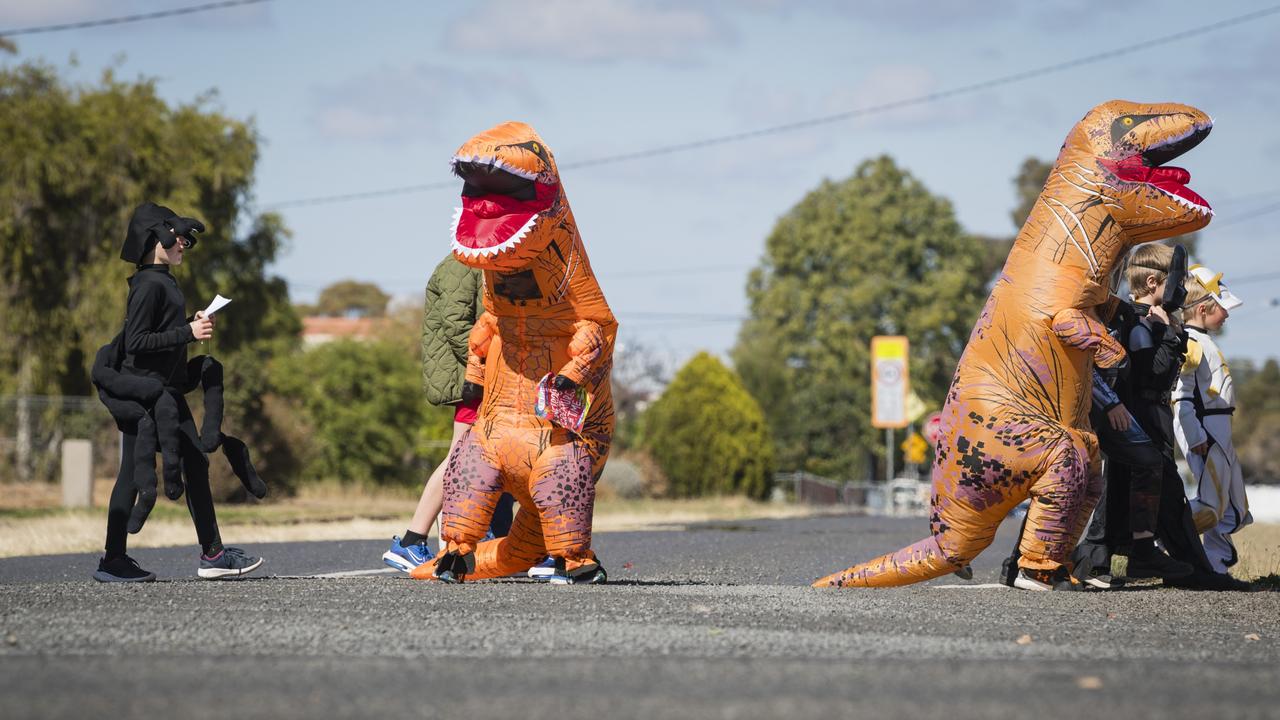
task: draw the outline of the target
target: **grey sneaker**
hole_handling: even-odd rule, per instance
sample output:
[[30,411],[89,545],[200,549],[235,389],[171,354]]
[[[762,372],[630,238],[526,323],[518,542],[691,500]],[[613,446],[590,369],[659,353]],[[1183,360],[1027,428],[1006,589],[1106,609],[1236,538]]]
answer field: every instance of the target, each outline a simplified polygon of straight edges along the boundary
[[240,577],[252,572],[262,565],[263,558],[248,555],[241,549],[233,547],[224,547],[219,554],[211,558],[201,555],[198,576],[205,579],[216,579]]

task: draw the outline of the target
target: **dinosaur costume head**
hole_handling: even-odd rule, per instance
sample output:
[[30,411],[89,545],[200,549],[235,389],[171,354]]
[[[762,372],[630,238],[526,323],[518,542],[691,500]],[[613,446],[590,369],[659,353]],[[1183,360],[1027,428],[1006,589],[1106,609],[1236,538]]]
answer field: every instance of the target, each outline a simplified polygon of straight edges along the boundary
[[[1191,174],[1183,169],[1164,165],[1199,144],[1212,130],[1212,118],[1194,107],[1180,104],[1141,104],[1115,99],[1093,108],[1069,133],[1047,185],[1060,198],[1076,195],[1083,206],[1102,205],[1129,241],[1126,252],[1132,245],[1162,239],[1200,229],[1209,222],[1213,212],[1205,199],[1187,187]],[[1072,207],[1078,216],[1083,207]]]
[[461,146],[451,160],[453,171],[463,179],[462,206],[455,213],[451,249],[459,261],[473,267],[507,273],[525,268],[559,239],[557,247],[568,249],[571,233],[565,222],[569,210],[553,157],[537,133],[528,125],[518,122],[507,122],[476,135]]

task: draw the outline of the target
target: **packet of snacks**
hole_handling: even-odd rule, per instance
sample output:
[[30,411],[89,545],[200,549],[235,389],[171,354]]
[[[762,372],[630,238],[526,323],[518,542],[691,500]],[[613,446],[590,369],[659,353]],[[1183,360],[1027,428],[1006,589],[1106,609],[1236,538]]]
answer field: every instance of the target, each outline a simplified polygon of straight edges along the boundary
[[567,390],[559,390],[554,387],[554,374],[548,373],[539,381],[534,411],[538,417],[549,420],[558,425],[579,434],[592,403],[592,395],[580,386]]

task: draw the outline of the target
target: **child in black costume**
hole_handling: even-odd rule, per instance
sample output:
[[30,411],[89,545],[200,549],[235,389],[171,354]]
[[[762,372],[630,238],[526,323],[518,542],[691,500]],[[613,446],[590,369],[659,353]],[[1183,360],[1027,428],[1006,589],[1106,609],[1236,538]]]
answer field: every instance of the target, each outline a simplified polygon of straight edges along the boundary
[[[221,544],[209,483],[206,452],[225,439],[215,427],[210,434],[210,417],[206,412],[205,434],[212,437],[201,439],[183,394],[194,385],[206,380],[206,391],[215,384],[218,401],[221,394],[220,368],[209,365],[210,358],[191,362],[200,377],[188,378],[187,343],[212,337],[213,320],[198,312],[192,320],[185,319],[185,299],[168,266],[180,264],[185,250],[197,243],[195,232],[205,230],[201,222],[152,203],[144,203],[134,211],[120,257],[137,265],[138,270],[131,278],[123,333],[100,352],[94,371],[95,381],[124,434],[121,466],[109,505],[105,553],[93,578],[103,582],[142,582],[156,579],[126,554],[127,534],[138,530],[155,500],[154,453],[157,441],[165,451],[166,494],[176,499],[184,489],[202,551],[197,575],[203,578],[239,577],[260,567],[262,560]],[[250,465],[243,479],[255,494],[266,491]],[[223,447],[230,457],[249,463],[242,442]],[[216,422],[221,423],[221,402],[217,402]]]
[[[1127,366],[1114,379],[1116,400],[1101,407],[1104,417],[1098,416],[1095,400],[1094,425],[1108,460],[1105,492],[1084,539],[1073,554],[1077,577],[1093,584],[1109,575],[1113,554],[1127,556],[1127,563],[1114,563],[1129,578],[1162,578],[1167,585],[1199,589],[1248,590],[1248,585],[1213,572],[1196,532],[1173,453],[1173,417],[1169,399],[1186,351],[1187,334],[1164,304],[1174,308],[1181,305],[1180,279],[1185,273],[1185,255],[1180,248],[1153,243],[1140,246],[1131,255],[1126,273],[1133,303],[1121,303],[1112,324],[1128,352]],[[1173,266],[1181,267],[1171,292],[1165,292]],[[1167,554],[1154,544],[1157,537]]]

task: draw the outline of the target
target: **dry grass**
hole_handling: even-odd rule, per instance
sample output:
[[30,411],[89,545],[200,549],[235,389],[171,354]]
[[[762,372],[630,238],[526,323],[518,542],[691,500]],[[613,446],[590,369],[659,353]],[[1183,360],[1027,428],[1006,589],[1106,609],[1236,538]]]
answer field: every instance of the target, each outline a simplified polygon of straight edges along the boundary
[[1280,574],[1280,524],[1254,524],[1246,527],[1234,536],[1235,543],[1240,556],[1239,564],[1233,571],[1233,575],[1250,580],[1257,578]]
[[[402,533],[417,504],[417,489],[365,488],[351,485],[319,484],[306,487],[295,497],[278,501],[218,506],[218,515],[223,537],[229,542],[240,543],[360,539],[383,539]],[[101,548],[110,486],[106,481],[95,484],[95,508],[71,510],[57,508],[60,498],[57,487],[5,485],[0,491],[0,557],[96,551]],[[771,517],[798,517],[842,510],[755,502],[739,498],[715,498],[695,500],[602,500],[597,503],[594,526],[597,531],[668,529],[698,522]],[[130,547],[157,547],[194,544],[194,532],[184,504],[160,500],[142,532],[130,538]]]

